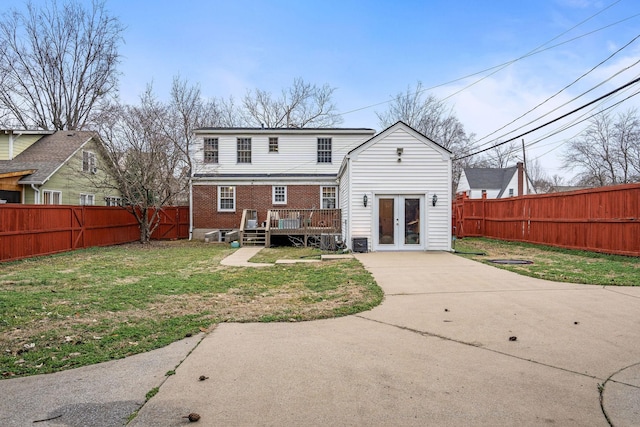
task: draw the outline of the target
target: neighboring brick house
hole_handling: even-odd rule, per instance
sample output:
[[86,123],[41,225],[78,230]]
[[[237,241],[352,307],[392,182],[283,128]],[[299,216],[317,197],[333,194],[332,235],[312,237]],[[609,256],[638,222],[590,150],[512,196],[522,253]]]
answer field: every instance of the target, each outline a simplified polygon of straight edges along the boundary
[[0,197],[1,203],[43,204],[94,205],[119,205],[121,198],[119,192],[112,189],[106,189],[101,185],[108,177],[104,164],[107,160],[101,141],[96,132],[84,131],[35,131],[5,130],[0,132]]
[[192,238],[201,240],[208,231],[239,229],[244,209],[256,210],[258,226],[266,223],[268,211],[287,209],[340,209],[339,227],[346,245],[350,248],[354,240],[366,241],[366,250],[450,250],[451,153],[404,123],[398,122],[376,135],[374,130],[363,128],[202,128],[195,131],[195,141],[190,152],[193,167],[191,185],[191,226]]

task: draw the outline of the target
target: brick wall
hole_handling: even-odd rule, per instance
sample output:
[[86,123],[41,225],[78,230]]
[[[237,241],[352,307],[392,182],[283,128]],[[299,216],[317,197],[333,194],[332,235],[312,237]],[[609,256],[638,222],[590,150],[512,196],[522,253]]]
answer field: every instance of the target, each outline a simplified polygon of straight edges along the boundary
[[272,201],[272,185],[252,185],[236,186],[236,212],[217,212],[217,185],[193,185],[193,216],[194,228],[209,229],[219,228],[224,229],[231,229],[239,227],[242,216],[243,209],[254,209],[258,211],[258,219],[261,224],[265,220],[268,209],[300,209],[321,208],[320,193],[320,185],[287,185],[287,203],[274,205]]

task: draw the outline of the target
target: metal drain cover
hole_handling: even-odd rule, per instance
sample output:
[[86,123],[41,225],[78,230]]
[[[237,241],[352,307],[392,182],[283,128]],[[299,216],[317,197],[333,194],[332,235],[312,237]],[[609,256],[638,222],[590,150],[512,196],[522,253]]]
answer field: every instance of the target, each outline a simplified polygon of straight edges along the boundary
[[521,264],[533,264],[533,261],[528,260],[512,259],[497,259],[493,260],[489,260],[490,262],[500,264],[520,265]]

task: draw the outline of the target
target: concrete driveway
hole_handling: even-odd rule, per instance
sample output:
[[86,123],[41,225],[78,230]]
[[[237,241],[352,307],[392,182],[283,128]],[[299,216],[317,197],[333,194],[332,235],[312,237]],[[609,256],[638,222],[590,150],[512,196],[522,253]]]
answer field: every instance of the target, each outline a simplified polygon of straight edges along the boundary
[[[122,426],[128,415],[144,403],[146,392],[157,386],[160,391],[145,404],[130,426],[182,426],[190,423],[184,416],[194,411],[202,416],[197,426],[541,426],[640,426],[640,289],[563,284],[527,278],[446,253],[373,253],[357,255],[385,291],[385,301],[378,307],[362,314],[335,319],[299,323],[221,324],[206,336],[201,334],[148,353],[59,373],[0,381],[0,426],[74,426]],[[199,382],[201,374],[210,378]],[[251,255],[242,249],[237,254]]]
[[[369,312],[342,318],[302,323],[222,324],[209,334],[162,385],[158,394],[145,404],[131,426],[179,426],[189,422],[183,416],[193,411],[201,415],[199,426],[424,426],[499,425],[623,426],[640,425],[640,288],[621,288],[563,284],[527,278],[446,253],[371,253],[357,255],[385,291],[385,302]],[[200,374],[210,378],[199,382]]]

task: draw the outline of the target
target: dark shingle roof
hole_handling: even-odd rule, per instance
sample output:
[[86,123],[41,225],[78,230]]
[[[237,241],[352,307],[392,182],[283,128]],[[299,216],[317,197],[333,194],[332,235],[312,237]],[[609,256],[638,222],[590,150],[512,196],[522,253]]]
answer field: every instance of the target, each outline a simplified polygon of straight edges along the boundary
[[507,168],[464,168],[465,175],[471,189],[505,189],[518,169],[517,166]]
[[54,133],[43,137],[34,143],[12,160],[0,161],[0,174],[5,173],[29,170],[37,170],[32,174],[24,177],[18,182],[21,184],[42,184],[47,181],[54,172],[60,167],[79,149],[93,137],[97,135],[94,131],[58,131]]

